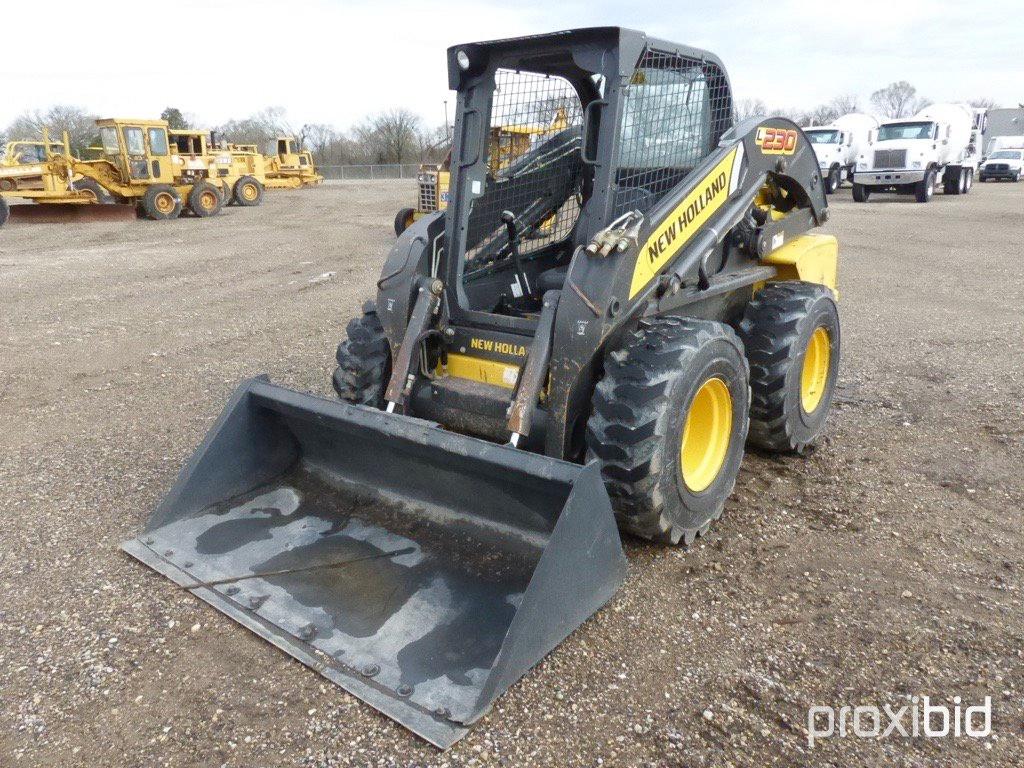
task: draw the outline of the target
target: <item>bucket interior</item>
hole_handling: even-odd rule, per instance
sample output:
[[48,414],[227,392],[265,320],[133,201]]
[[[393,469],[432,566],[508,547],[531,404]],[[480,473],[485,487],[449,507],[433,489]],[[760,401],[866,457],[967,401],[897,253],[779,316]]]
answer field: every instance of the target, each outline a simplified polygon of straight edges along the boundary
[[[479,715],[481,693],[573,485],[562,474],[536,471],[543,459],[507,449],[513,460],[496,461],[491,446],[434,428],[416,426],[412,440],[359,419],[336,418],[258,398],[240,402],[244,426],[226,424],[154,517],[154,525],[141,537],[146,546],[178,572],[174,580],[189,588],[215,590],[221,598],[318,651],[330,665],[427,713],[465,724]],[[248,488],[233,472],[232,456],[238,452],[237,464],[260,483]],[[232,450],[231,440],[246,440]]]

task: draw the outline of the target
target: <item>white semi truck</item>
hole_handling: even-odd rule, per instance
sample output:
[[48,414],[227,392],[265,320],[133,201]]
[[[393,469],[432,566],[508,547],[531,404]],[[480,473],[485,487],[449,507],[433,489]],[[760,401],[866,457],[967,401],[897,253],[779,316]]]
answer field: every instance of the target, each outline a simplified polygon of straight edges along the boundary
[[936,104],[923,108],[915,117],[884,122],[879,128],[868,148],[858,155],[853,183],[853,197],[856,202],[867,202],[872,193],[886,191],[915,195],[918,202],[930,202],[936,185],[941,180],[945,194],[967,194],[970,190],[980,161],[981,137],[985,127],[986,111],[959,104]]
[[855,169],[856,159],[866,151],[873,132],[878,128],[879,120],[873,116],[861,113],[851,113],[838,118],[828,125],[808,127],[805,131],[817,157],[827,194],[832,194],[841,186],[844,179],[848,178],[852,180]]

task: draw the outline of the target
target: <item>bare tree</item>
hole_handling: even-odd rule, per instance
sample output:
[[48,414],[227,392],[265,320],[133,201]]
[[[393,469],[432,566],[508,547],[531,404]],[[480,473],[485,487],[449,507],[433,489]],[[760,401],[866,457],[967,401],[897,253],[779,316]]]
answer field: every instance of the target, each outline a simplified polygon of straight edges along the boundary
[[371,163],[401,163],[419,159],[418,152],[420,145],[418,138],[422,122],[419,116],[405,108],[396,108],[367,119],[354,129],[355,141],[362,146],[367,161]]
[[871,101],[882,114],[891,118],[909,117],[929,104],[928,100],[916,96],[916,88],[906,81],[898,81],[890,84],[872,93]]
[[969,100],[968,103],[971,107],[981,109],[989,110],[999,108],[999,105],[997,101],[991,98],[977,98]]
[[278,136],[283,134],[294,135],[287,121],[285,110],[278,107],[270,107],[241,120],[231,120],[214,130],[225,140],[232,143],[245,144],[254,144],[261,148]]
[[836,113],[836,117],[840,117],[852,113],[860,112],[860,107],[859,98],[853,94],[845,94],[833,98],[830,102]]
[[821,104],[815,107],[804,116],[807,125],[811,126],[820,125],[827,125],[841,115],[833,104],[828,104]]
[[760,99],[742,99],[735,103],[736,120],[739,122],[754,117],[764,117],[768,115],[768,109],[765,103]]
[[49,132],[51,140],[60,141],[65,131],[69,134],[72,152],[79,155],[83,154],[88,147],[98,141],[98,131],[95,125],[95,116],[78,107],[67,105],[55,105],[44,111],[38,110],[24,113],[11,122],[5,132],[12,140],[24,139],[37,141],[41,136],[44,126]]
[[300,134],[301,141],[304,147],[309,149],[314,155],[314,162],[325,163],[328,151],[337,138],[337,134],[333,127],[325,124],[307,124],[302,127]]
[[419,152],[419,157],[422,162],[440,162],[451,148],[452,140],[448,126],[440,125],[430,129],[423,129],[417,133]]

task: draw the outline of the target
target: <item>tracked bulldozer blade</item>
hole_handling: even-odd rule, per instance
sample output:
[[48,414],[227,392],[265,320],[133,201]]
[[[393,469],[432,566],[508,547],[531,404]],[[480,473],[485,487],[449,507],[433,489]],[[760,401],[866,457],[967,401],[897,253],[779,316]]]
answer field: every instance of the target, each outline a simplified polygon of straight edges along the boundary
[[139,538],[125,542],[122,549],[437,746],[448,747],[488,710],[494,700],[610,598],[624,579],[625,563],[609,500],[596,465],[580,466],[445,431],[429,422],[290,391],[259,377],[243,383]]

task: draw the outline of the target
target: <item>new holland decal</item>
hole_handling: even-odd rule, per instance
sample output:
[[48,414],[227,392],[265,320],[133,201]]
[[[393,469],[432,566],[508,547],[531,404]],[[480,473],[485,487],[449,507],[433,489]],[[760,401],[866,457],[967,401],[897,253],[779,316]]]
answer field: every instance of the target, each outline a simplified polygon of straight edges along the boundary
[[729,196],[737,188],[742,156],[742,143],[726,155],[651,233],[639,252],[631,284],[629,298],[631,299],[647,286],[714,213],[725,203]]

